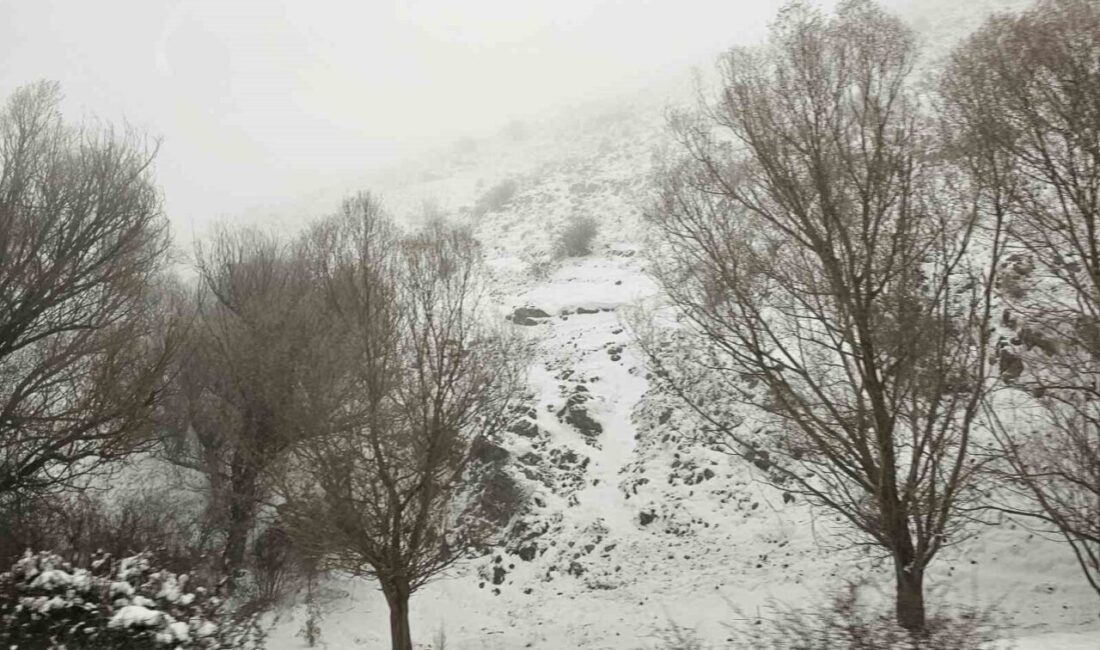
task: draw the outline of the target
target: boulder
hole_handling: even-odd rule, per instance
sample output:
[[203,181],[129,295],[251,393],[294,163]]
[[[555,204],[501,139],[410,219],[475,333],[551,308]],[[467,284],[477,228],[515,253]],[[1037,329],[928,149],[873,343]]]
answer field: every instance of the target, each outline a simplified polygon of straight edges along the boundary
[[550,314],[538,308],[532,307],[522,307],[517,309],[513,312],[512,317],[513,321],[521,319],[540,319],[549,318]]

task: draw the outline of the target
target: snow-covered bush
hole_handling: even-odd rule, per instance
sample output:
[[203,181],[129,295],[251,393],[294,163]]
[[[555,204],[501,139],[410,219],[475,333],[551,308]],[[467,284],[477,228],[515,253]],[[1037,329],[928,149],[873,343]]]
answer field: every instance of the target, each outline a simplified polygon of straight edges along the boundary
[[0,575],[0,647],[24,650],[144,649],[161,647],[184,650],[199,649],[255,649],[263,647],[263,632],[253,620],[233,621],[221,600],[202,588],[189,589],[187,574],[179,575],[156,568],[148,553],[117,559],[105,554],[97,556],[85,567],[75,566],[50,552],[32,553],[28,551],[9,571]]

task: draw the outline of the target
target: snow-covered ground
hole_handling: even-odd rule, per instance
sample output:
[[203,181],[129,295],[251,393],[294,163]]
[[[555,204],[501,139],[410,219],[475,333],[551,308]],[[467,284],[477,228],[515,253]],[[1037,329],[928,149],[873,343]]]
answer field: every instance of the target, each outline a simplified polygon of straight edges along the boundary
[[[728,622],[767,614],[774,601],[800,606],[818,603],[850,580],[869,580],[884,601],[890,598],[891,569],[879,559],[844,543],[836,518],[768,487],[753,466],[688,441],[696,424],[671,397],[656,390],[630,329],[631,307],[660,293],[647,271],[641,213],[648,196],[655,152],[668,144],[662,126],[668,98],[690,97],[684,86],[664,87],[582,108],[568,116],[528,126],[527,134],[465,141],[427,160],[369,180],[365,188],[380,191],[393,212],[415,223],[426,199],[452,218],[467,219],[479,196],[506,178],[518,182],[518,192],[507,206],[471,221],[485,249],[494,302],[501,319],[521,307],[534,307],[548,314],[534,325],[512,325],[530,340],[535,351],[529,374],[529,425],[500,442],[509,454],[508,470],[526,501],[503,544],[489,555],[462,564],[412,597],[414,639],[424,648],[437,648],[441,632],[449,650],[536,648],[545,650],[658,648],[657,632],[671,622],[696,630],[710,648],[730,648]],[[991,608],[1005,625],[1005,646],[1026,650],[1100,650],[1100,605],[1066,546],[1006,521],[974,528],[975,537],[942,552],[928,575],[928,601]],[[322,587],[323,645],[331,649],[387,647],[389,613],[373,583],[335,577]],[[939,50],[978,21],[961,3],[941,2],[953,19],[914,10],[911,0],[893,0]],[[593,252],[588,257],[551,260],[556,236],[571,218],[589,216],[600,224]],[[305,648],[298,633],[306,607],[289,603],[274,617],[269,646],[274,650]],[[981,0],[980,9],[1017,4],[1016,0]]]
[[[672,622],[695,629],[713,647],[729,647],[727,622],[767,613],[772,599],[794,605],[816,603],[849,580],[868,579],[889,595],[891,571],[880,560],[844,545],[833,517],[762,484],[753,466],[687,442],[693,421],[670,397],[655,390],[626,318],[631,306],[658,294],[657,284],[647,274],[641,220],[654,149],[662,146],[661,100],[652,94],[633,98],[625,107],[592,109],[586,117],[542,125],[524,140],[501,138],[464,146],[429,162],[409,180],[383,187],[383,194],[398,214],[413,214],[425,198],[460,219],[481,193],[507,177],[518,181],[519,191],[505,209],[479,217],[474,228],[484,245],[500,318],[523,306],[547,313],[534,326],[513,325],[531,341],[535,351],[528,377],[532,426],[500,443],[509,453],[509,471],[527,498],[506,542],[492,553],[462,565],[413,596],[413,635],[424,648],[434,647],[441,631],[450,650],[537,648],[548,650],[656,648],[656,631]],[[1100,648],[1100,607],[1067,548],[1007,522],[977,529],[974,539],[944,552],[931,570],[929,599],[996,608],[1021,650]],[[334,578],[322,588],[323,642],[327,648],[379,648],[388,645],[388,610],[375,586],[363,580]],[[548,262],[556,233],[574,216],[592,216],[600,226],[592,256]],[[306,607],[287,605],[273,621],[270,648],[284,650],[306,647],[297,635]]]

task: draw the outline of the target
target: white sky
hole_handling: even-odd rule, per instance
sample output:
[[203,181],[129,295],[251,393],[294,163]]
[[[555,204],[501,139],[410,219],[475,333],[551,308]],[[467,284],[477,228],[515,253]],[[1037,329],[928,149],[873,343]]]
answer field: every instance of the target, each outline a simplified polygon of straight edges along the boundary
[[430,141],[495,130],[512,119],[534,116],[590,99],[644,87],[647,79],[708,60],[723,47],[760,38],[782,0],[221,0],[0,0],[0,94],[41,77],[60,81],[66,97],[65,111],[127,121],[165,140],[156,167],[174,223],[184,229],[254,206],[322,187],[417,150]]

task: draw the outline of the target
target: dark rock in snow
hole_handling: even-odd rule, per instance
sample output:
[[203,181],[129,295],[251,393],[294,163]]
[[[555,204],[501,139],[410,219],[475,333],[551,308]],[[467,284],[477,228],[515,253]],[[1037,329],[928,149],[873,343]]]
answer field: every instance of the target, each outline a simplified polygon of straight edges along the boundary
[[518,308],[512,313],[513,320],[524,318],[536,319],[549,318],[550,314],[538,308],[530,307],[521,307],[523,308]]
[[480,496],[480,504],[483,515],[491,522],[501,527],[507,524],[520,510],[524,502],[523,491],[512,477],[502,470],[497,469],[486,480],[485,487]]
[[577,406],[568,408],[563,420],[575,428],[583,435],[590,437],[594,437],[602,434],[602,425],[593,419],[583,407]]
[[766,471],[771,467],[770,458],[770,454],[764,450],[751,450],[745,455],[746,459],[750,461],[757,467],[762,470]]
[[470,456],[474,461],[484,464],[494,464],[498,465],[504,463],[509,457],[509,452],[500,446],[495,444],[484,437],[480,436],[472,442],[470,450]]
[[523,437],[532,438],[538,437],[540,430],[536,423],[527,419],[521,419],[510,425],[508,430],[512,433]]
[[1024,369],[1024,363],[1022,358],[1007,348],[1002,348],[998,354],[999,369],[1002,377],[1006,381],[1012,381],[1018,378],[1022,373]]
[[651,511],[644,511],[639,513],[639,521],[642,526],[645,526],[651,523],[655,520],[657,516],[655,512]]
[[560,420],[572,426],[582,434],[588,437],[595,437],[602,433],[602,425],[589,415],[585,406],[586,402],[590,399],[590,395],[586,387],[578,386],[566,401],[565,406],[558,410],[557,415]]

